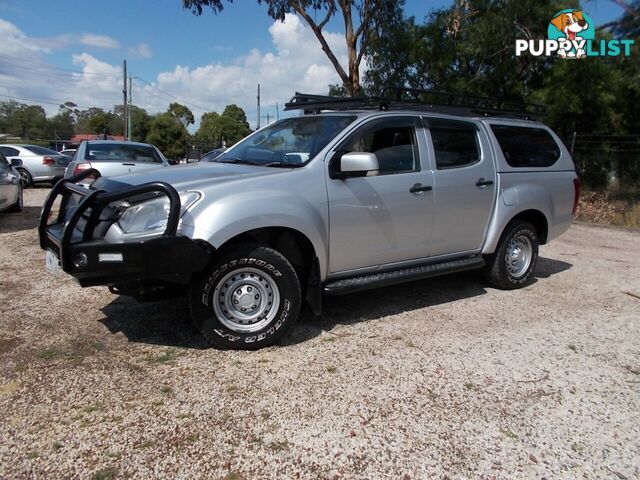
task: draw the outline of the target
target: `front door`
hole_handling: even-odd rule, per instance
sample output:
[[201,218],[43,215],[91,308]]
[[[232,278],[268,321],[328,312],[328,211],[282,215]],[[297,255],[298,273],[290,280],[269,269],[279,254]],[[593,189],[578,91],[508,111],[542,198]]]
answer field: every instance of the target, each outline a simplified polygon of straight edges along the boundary
[[429,133],[430,145],[435,164],[434,207],[433,232],[430,252],[430,256],[461,253],[472,253],[481,250],[491,215],[495,196],[496,178],[495,168],[485,132],[481,131],[476,123],[454,120],[425,118],[424,121]]
[[428,256],[433,208],[433,195],[426,187],[433,187],[433,175],[426,160],[426,138],[419,116],[385,116],[385,118],[371,120],[360,127],[337,147],[329,164],[339,161],[340,155],[347,152],[366,152],[375,153],[378,159],[380,170],[377,176],[337,179],[328,178],[328,188],[330,227],[330,273],[338,272],[421,258]]

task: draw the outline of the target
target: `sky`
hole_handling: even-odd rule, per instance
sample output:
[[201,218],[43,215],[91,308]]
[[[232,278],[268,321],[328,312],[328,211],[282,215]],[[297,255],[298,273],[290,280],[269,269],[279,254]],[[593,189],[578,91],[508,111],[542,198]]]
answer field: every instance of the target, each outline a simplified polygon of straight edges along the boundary
[[[198,119],[206,111],[222,111],[227,104],[235,103],[245,109],[251,126],[256,126],[256,88],[261,83],[262,116],[282,115],[282,105],[297,91],[308,93],[327,93],[329,84],[339,83],[339,79],[311,31],[299,17],[291,15],[283,22],[275,22],[268,17],[265,6],[253,0],[236,0],[218,15],[206,11],[201,17],[183,9],[181,0],[58,0],[0,0],[0,101],[14,98],[25,103],[40,103],[50,116],[57,113],[59,104],[71,100],[83,109],[94,106],[108,110],[122,102],[122,63],[125,58],[133,81],[133,103],[152,113],[165,111],[170,103],[176,101],[187,105]],[[623,10],[611,0],[583,1],[583,8],[598,25],[620,16]],[[450,6],[453,0],[406,0],[405,13],[421,20],[433,9]],[[343,65],[347,64],[342,24],[336,19],[326,26],[326,39]]]

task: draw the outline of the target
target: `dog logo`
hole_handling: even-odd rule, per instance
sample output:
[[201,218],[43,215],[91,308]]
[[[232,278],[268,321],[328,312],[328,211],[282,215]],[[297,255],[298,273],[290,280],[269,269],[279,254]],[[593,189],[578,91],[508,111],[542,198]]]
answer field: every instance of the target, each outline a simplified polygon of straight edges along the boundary
[[526,54],[536,57],[559,57],[565,59],[573,59],[622,56],[629,57],[636,40],[632,39],[605,38],[595,39],[595,25],[591,18],[581,10],[573,9],[565,9],[555,14],[549,22],[546,39],[520,38],[515,38],[515,56],[519,57]]
[[595,30],[593,22],[586,14],[579,10],[568,9],[557,13],[551,20],[548,29],[548,39],[559,41],[560,47],[557,51],[557,55],[563,58],[583,58],[587,56],[586,47],[587,41],[592,41],[595,37]]

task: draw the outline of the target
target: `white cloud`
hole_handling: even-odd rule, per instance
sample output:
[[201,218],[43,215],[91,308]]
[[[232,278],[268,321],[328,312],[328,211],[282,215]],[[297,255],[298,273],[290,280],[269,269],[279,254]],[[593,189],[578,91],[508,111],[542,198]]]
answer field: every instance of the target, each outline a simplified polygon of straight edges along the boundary
[[153,54],[151,49],[148,44],[143,42],[139,44],[134,48],[129,48],[129,53],[135,57],[147,59],[151,58]]
[[[298,16],[287,15],[284,22],[274,22],[269,29],[274,50],[266,52],[254,49],[230,63],[217,62],[194,68],[177,65],[173,71],[159,73],[153,85],[164,91],[172,92],[188,105],[196,102],[196,108],[190,105],[196,115],[203,113],[203,106],[210,110],[222,111],[227,104],[236,103],[244,108],[252,125],[256,124],[256,111],[255,102],[257,83],[261,83],[262,113],[274,116],[276,101],[281,107],[297,91],[316,93],[327,93],[329,84],[341,81],[314,35]],[[324,37],[343,66],[347,63],[344,34],[326,32]],[[143,91],[151,96],[155,88],[146,86]]]
[[80,36],[79,43],[83,45],[88,46],[99,48],[112,49],[117,48],[121,45],[118,41],[106,35],[102,35],[87,33],[85,33]]
[[0,45],[2,45],[1,54],[15,56],[26,54],[32,54],[38,52],[46,53],[50,50],[40,45],[30,39],[17,27],[13,24],[0,18]]
[[[326,93],[329,85],[341,81],[312,32],[299,17],[287,15],[284,22],[274,22],[269,29],[272,41],[270,48],[253,49],[230,62],[216,62],[194,67],[177,65],[172,70],[158,73],[155,79],[145,78],[151,85],[136,81],[133,90],[133,102],[153,113],[166,110],[169,103],[176,100],[192,108],[197,120],[204,111],[222,111],[227,104],[236,103],[244,109],[252,126],[256,125],[256,84],[261,83],[262,114],[275,116],[275,103],[279,104],[280,110],[295,92]],[[122,101],[122,71],[120,66],[106,63],[87,53],[74,54],[72,60],[82,73],[52,75],[47,78],[37,74],[19,76],[23,71],[13,70],[13,82],[0,78],[0,93],[24,98],[51,99],[53,103],[71,100],[82,106],[96,106],[110,109]],[[325,32],[325,38],[342,65],[347,63],[344,34]],[[21,49],[32,48],[39,56],[47,53],[41,47],[35,47],[23,33]],[[20,39],[16,26],[0,23],[0,43],[7,49],[1,29],[14,27],[13,35]],[[152,53],[147,44],[141,44],[134,48],[141,58]],[[46,111],[54,114],[57,110],[56,106],[49,106]],[[132,72],[136,74],[134,65],[130,65]],[[3,72],[0,61],[0,77]]]

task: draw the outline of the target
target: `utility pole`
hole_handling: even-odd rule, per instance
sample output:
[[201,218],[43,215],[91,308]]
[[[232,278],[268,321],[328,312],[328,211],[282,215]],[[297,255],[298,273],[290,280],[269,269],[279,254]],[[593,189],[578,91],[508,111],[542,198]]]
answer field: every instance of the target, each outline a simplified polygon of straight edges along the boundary
[[271,116],[271,115],[268,111],[267,114],[261,118],[265,118],[267,122],[266,125],[269,125],[272,117]]
[[123,60],[123,103],[124,137],[128,139],[128,102],[127,81],[127,64],[126,60]]
[[260,84],[258,84],[257,89],[257,128],[255,129],[260,129],[260,122],[261,118],[260,113]]
[[280,120],[279,115],[279,106],[277,101],[276,104],[276,120],[278,121]]
[[131,142],[132,128],[132,118],[131,114],[132,100],[132,77],[133,76],[129,75],[128,95],[127,121],[127,140]]

